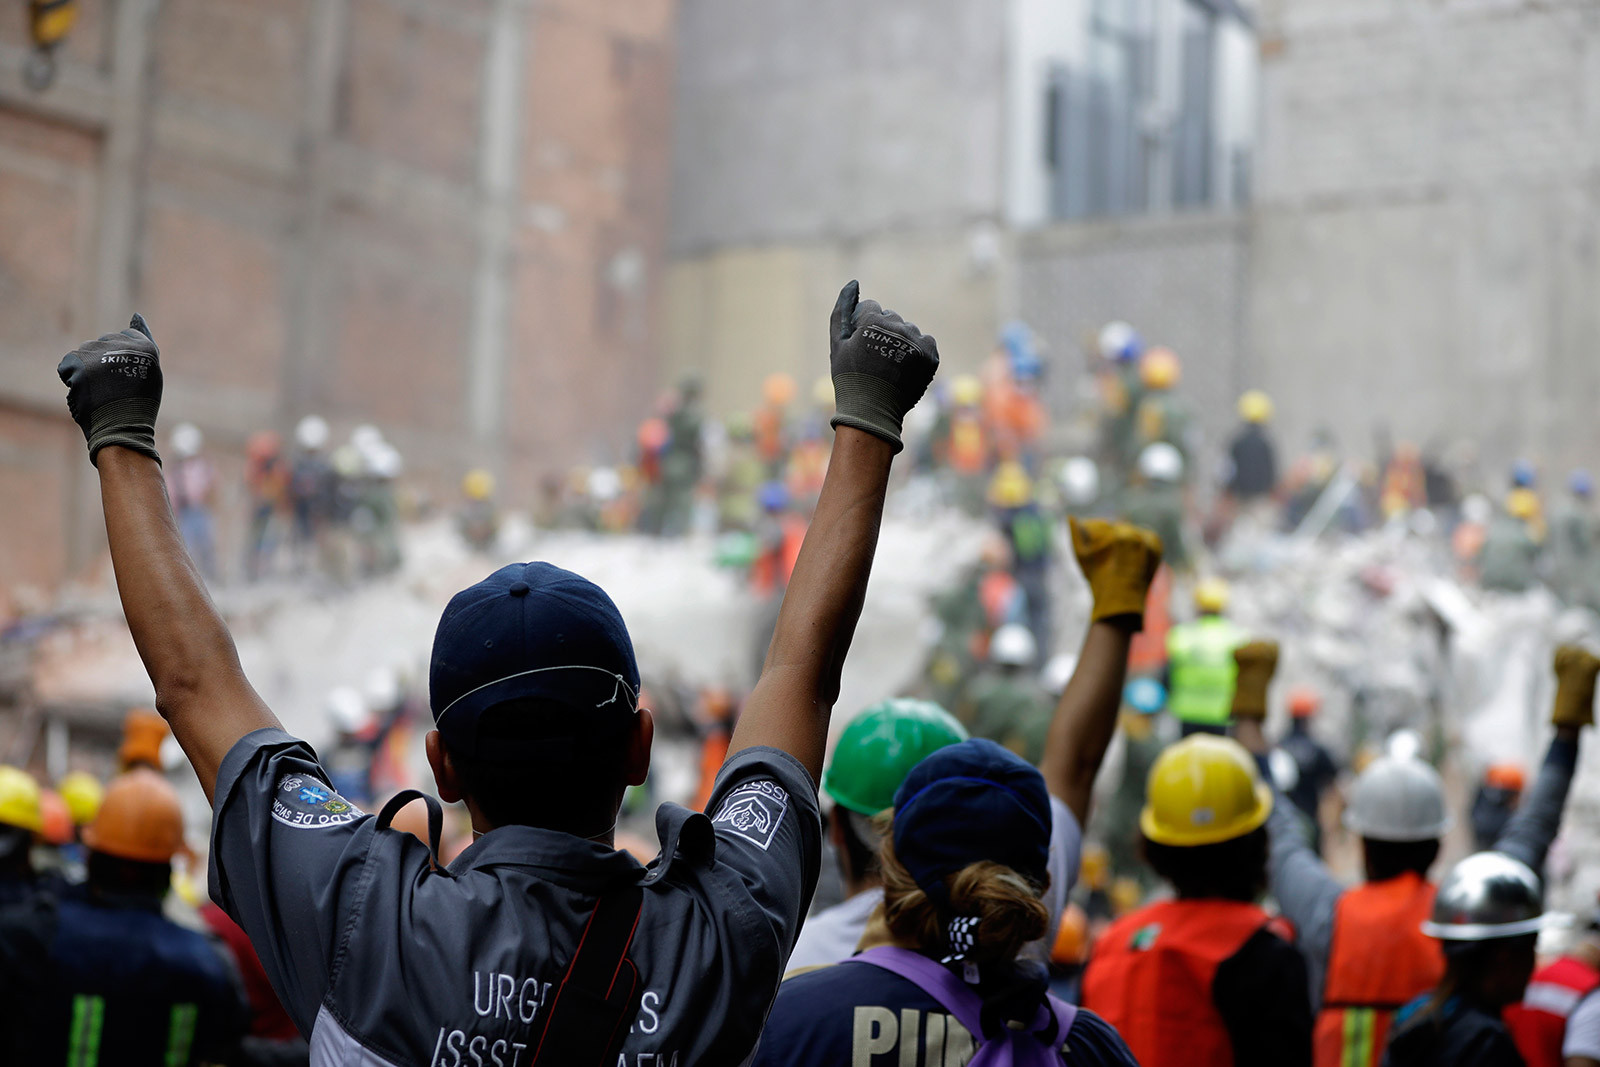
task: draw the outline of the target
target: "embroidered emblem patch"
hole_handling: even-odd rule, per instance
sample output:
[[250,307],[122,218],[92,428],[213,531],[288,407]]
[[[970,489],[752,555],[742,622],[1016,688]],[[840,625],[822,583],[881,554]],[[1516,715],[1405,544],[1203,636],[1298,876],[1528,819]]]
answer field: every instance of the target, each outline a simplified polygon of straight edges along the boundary
[[727,795],[712,821],[715,826],[751,842],[764,850],[768,849],[788,806],[788,793],[775,782],[763,780],[746,783],[738,787]]
[[286,775],[280,781],[273,797],[272,818],[285,825],[303,828],[324,828],[348,824],[365,814],[360,808],[341,797],[327,784],[303,775]]

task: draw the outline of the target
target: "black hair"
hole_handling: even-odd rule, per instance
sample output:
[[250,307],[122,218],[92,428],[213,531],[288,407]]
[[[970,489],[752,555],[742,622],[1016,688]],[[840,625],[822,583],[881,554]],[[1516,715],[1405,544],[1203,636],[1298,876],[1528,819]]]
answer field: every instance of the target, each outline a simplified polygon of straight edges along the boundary
[[1267,883],[1268,834],[1264,825],[1242,836],[1214,844],[1191,846],[1176,846],[1157,843],[1141,834],[1140,843],[1145,859],[1160,877],[1174,885],[1180,899],[1216,898],[1253,903],[1264,893]]
[[33,834],[29,830],[7,824],[0,824],[0,872],[16,877],[28,878],[33,874],[30,852]]
[[879,855],[882,835],[872,831],[871,817],[860,814],[840,805],[834,805],[829,818],[838,823],[849,877],[859,880],[876,879],[880,873]]
[[171,862],[150,862],[127,859],[92,850],[88,853],[87,866],[88,883],[91,890],[122,897],[139,897],[160,900],[171,886]]
[[1411,842],[1394,842],[1363,838],[1362,842],[1364,854],[1366,878],[1370,881],[1384,881],[1412,871],[1425,878],[1437,858],[1441,843],[1437,838]]
[[[610,828],[624,785],[621,766],[633,719],[597,721],[597,713],[533,699],[514,699],[490,706],[480,715],[476,746],[482,755],[468,756],[451,750],[450,757],[464,791],[493,826],[529,825],[588,837]],[[509,751],[526,752],[522,758],[507,757]]]

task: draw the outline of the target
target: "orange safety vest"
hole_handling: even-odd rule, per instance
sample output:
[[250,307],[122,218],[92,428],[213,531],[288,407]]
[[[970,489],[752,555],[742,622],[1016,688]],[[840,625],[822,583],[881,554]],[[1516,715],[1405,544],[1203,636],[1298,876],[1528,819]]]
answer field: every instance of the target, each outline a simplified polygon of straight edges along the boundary
[[1412,871],[1397,877],[1356,887],[1341,895],[1336,906],[1321,1009],[1314,1028],[1313,1067],[1375,1067],[1380,1062],[1393,1014],[1404,1004],[1438,985],[1446,967],[1439,942],[1422,934],[1420,926],[1431,914],[1436,887]]
[[1083,982],[1083,1006],[1099,1014],[1119,1032],[1142,1067],[1231,1067],[1234,1061],[1231,1038],[1213,1000],[1213,982],[1218,966],[1236,954],[1255,933],[1275,921],[1254,904],[1220,900],[1180,900],[1157,903],[1118,919],[1096,943]]
[[1528,1067],[1560,1067],[1564,1062],[1561,1051],[1568,1018],[1580,1000],[1600,983],[1600,973],[1583,961],[1570,957],[1561,957],[1534,972],[1521,1003],[1505,1008],[1503,1019]]

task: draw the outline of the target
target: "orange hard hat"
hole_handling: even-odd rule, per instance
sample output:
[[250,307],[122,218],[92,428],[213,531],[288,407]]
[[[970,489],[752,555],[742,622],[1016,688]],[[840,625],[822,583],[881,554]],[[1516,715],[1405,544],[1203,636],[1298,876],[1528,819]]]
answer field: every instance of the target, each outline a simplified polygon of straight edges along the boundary
[[659,417],[653,417],[642,421],[637,434],[637,441],[640,448],[646,451],[656,451],[663,447],[670,438],[670,429],[666,421]]
[[124,770],[140,765],[145,765],[159,770],[161,766],[160,748],[170,731],[164,719],[154,710],[147,708],[133,708],[126,715],[123,727],[123,740],[118,753],[118,760]]
[[1520,765],[1508,762],[1490,764],[1485,771],[1484,780],[1489,787],[1501,789],[1512,792],[1521,792],[1525,785],[1525,773]]
[[1300,686],[1291,689],[1288,695],[1288,709],[1291,715],[1296,718],[1305,718],[1315,715],[1321,704],[1321,695],[1313,688],[1306,686]]
[[252,460],[260,462],[280,454],[282,449],[282,440],[279,434],[270,430],[262,430],[251,435],[248,439],[246,445],[246,456]]
[[796,384],[793,378],[786,373],[778,372],[769,375],[763,382],[762,393],[766,403],[775,407],[784,407],[793,400],[796,392]]
[[183,848],[183,815],[176,791],[164,777],[151,768],[141,766],[125,772],[110,783],[97,816],[83,831],[83,841],[91,850],[124,859],[150,863],[166,863]]
[[54,790],[41,788],[40,793],[41,826],[40,835],[48,845],[63,845],[71,843],[74,838],[74,823],[71,812],[65,799]]
[[1058,965],[1072,965],[1085,963],[1089,954],[1088,918],[1085,910],[1075,903],[1069,903],[1061,918],[1059,929],[1051,951],[1051,962]]

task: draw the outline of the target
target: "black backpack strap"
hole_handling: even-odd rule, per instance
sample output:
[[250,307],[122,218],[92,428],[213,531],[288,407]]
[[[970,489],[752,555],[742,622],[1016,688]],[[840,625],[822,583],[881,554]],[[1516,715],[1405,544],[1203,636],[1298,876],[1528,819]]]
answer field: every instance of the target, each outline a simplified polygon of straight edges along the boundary
[[376,825],[379,830],[390,828],[392,820],[401,809],[415,799],[422,799],[428,811],[428,822],[429,838],[427,842],[432,867],[435,871],[447,873],[439,858],[443,824],[443,808],[438,798],[415,789],[405,789],[392,796],[379,812]]
[[578,946],[545,1017],[544,1025],[529,1067],[536,1065],[599,1065],[613,1059],[637,1013],[643,990],[637,966],[627,957],[641,913],[644,890],[638,883],[604,893],[596,902]]

